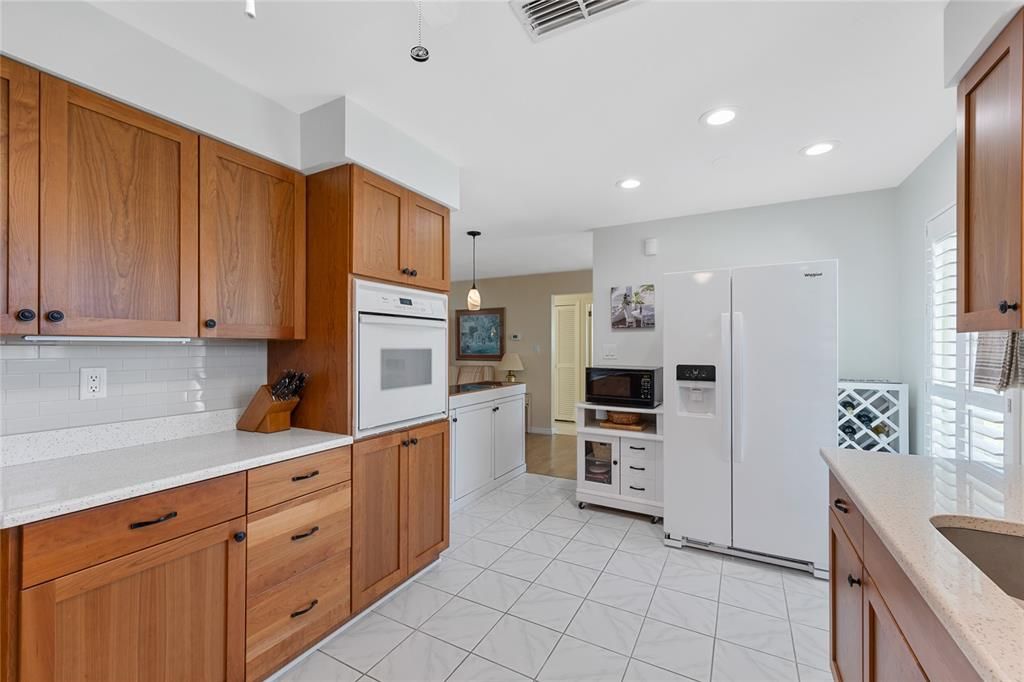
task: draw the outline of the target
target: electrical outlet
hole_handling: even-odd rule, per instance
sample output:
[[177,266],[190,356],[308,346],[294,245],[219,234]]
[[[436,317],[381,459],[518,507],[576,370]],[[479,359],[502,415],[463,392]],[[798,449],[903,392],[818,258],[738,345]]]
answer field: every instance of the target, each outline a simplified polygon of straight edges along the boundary
[[99,399],[107,397],[107,368],[80,368],[80,400],[84,400]]

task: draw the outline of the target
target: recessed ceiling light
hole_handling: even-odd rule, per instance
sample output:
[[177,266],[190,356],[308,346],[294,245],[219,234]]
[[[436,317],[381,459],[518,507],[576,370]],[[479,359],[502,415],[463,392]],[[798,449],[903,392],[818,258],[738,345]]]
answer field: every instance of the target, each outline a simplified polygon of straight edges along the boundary
[[736,109],[732,107],[722,107],[704,113],[700,119],[703,124],[710,126],[719,126],[727,124],[734,120],[737,114]]
[[622,189],[629,190],[635,189],[639,187],[641,183],[638,179],[632,178],[627,178],[618,182],[617,186]]
[[823,155],[828,153],[834,150],[836,143],[832,142],[819,142],[809,145],[801,150],[801,154],[811,157]]

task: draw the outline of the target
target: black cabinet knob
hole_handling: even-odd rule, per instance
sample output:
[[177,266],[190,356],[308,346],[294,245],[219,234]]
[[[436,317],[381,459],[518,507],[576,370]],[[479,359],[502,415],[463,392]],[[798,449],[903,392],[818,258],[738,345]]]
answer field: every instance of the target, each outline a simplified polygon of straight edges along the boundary
[[402,440],[401,443],[402,447],[407,447],[410,445],[410,441],[408,440]]
[[419,441],[418,442],[418,438],[412,438],[409,442],[413,445],[417,445]]
[[617,460],[613,460],[612,463],[614,465],[618,465],[618,461]]
[[16,316],[17,320],[23,322],[28,322],[32,321],[36,319],[36,314],[34,310],[29,309],[25,308],[17,311]]
[[1011,304],[1006,300],[1004,300],[999,303],[998,308],[1001,314],[1007,314],[1011,310],[1015,311],[1019,309],[1019,304],[1015,302]]
[[417,270],[416,269],[412,269],[409,273],[412,277],[416,277],[418,274]]
[[401,273],[405,275],[410,275],[412,271],[411,272],[411,268],[405,267],[401,269]]
[[204,325],[207,329],[211,329],[216,328],[217,324],[216,320],[211,318],[212,319],[209,319],[205,320]]
[[857,586],[861,586],[862,582],[860,578],[855,578],[851,575],[848,575],[848,583],[850,587]]
[[54,323],[58,323],[64,320],[65,316],[63,312],[59,310],[54,310],[47,312],[46,317],[48,321]]
[[245,532],[236,532],[233,536],[233,538],[236,542],[241,543],[246,539],[247,535]]

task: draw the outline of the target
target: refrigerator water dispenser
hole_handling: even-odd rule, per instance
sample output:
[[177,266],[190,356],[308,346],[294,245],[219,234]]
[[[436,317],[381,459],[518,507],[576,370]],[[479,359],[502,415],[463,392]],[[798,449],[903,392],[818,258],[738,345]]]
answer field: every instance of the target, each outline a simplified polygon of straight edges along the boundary
[[676,365],[676,384],[679,395],[678,407],[680,416],[714,416],[716,412],[716,367],[712,365]]

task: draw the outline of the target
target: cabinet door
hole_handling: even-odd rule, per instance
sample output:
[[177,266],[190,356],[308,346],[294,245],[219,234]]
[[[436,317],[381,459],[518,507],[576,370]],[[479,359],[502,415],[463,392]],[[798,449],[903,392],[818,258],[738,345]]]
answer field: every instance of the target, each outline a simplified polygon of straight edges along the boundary
[[1018,13],[958,85],[958,238],[957,327],[960,332],[1021,328],[1021,309],[1000,308],[1000,301],[1021,305],[1022,187],[1022,64],[1024,60],[1024,18]]
[[411,192],[407,192],[409,213],[408,228],[401,242],[402,248],[402,267],[409,269],[409,283],[417,286],[447,291],[449,287],[449,211],[446,207]]
[[435,560],[441,551],[447,547],[449,536],[450,482],[449,459],[449,424],[445,421],[410,430],[408,454],[408,538],[409,572],[411,574]]
[[38,257],[39,129],[39,72],[0,56],[0,334],[38,334]]
[[305,338],[305,178],[301,174],[243,151],[204,137],[200,149],[200,334],[205,337],[300,339]]
[[41,333],[62,335],[197,336],[197,289],[198,139],[195,133],[44,74],[41,78],[41,212],[40,229]]
[[408,575],[407,528],[404,521],[407,517],[408,446],[402,444],[409,440],[406,433],[394,433],[355,443],[352,452],[352,599],[353,611],[359,611],[405,579]]
[[174,680],[241,680],[244,674],[245,600],[245,545],[232,537],[246,527],[241,517],[22,591],[20,679],[38,681],[116,680],[120,682]]
[[352,168],[352,270],[354,274],[367,276],[395,282],[407,282],[408,278],[402,271],[402,238],[408,218],[406,214],[407,208],[406,190],[398,185],[356,166]]
[[606,495],[620,495],[619,471],[619,437],[596,436],[587,434],[577,438],[577,484],[579,489],[587,490]]
[[895,680],[902,682],[925,682],[929,680],[922,670],[912,650],[869,576],[864,574],[863,640],[863,681],[868,682],[887,682]]
[[496,402],[493,408],[494,422],[493,452],[494,462],[494,477],[497,478],[525,464],[525,432],[524,425],[525,413],[524,400],[521,395],[513,398]]
[[864,573],[861,561],[835,514],[829,510],[830,593],[831,605],[830,611],[831,663],[836,682],[859,682],[862,678],[862,586]]
[[489,402],[456,409],[455,414],[453,456],[455,473],[454,480],[455,491],[454,499],[458,499],[474,491],[493,480],[493,467],[494,463],[491,451],[493,441],[492,416],[492,405]]

